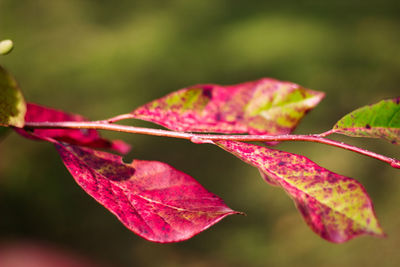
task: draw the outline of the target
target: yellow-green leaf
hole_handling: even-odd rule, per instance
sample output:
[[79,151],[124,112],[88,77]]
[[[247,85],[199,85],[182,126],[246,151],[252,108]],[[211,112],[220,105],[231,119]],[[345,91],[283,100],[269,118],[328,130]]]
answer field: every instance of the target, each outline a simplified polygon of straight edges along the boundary
[[0,126],[8,126],[23,127],[24,123],[24,118],[26,110],[26,105],[22,94],[18,86],[16,81],[9,72],[0,66]]
[[294,201],[302,216],[311,229],[321,237],[331,242],[338,243],[345,242],[357,236],[367,234],[377,236],[385,236],[375,215],[372,202],[363,186],[354,179],[337,174],[321,167],[304,156],[246,143],[220,140],[214,143],[249,164],[259,169],[265,181],[272,185],[282,187]]

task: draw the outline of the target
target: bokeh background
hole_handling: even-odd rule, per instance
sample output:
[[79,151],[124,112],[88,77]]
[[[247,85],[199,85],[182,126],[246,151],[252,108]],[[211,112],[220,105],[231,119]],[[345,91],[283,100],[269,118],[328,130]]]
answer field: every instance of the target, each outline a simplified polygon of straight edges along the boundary
[[[136,107],[179,88],[198,83],[232,84],[268,77],[295,82],[309,88],[326,92],[327,96],[320,105],[302,121],[295,133],[316,133],[326,131],[343,115],[360,106],[400,94],[400,3],[394,0],[364,1],[349,0],[327,1],[230,1],[226,0],[120,1],[37,0],[33,1],[0,0],[0,39],[13,39],[16,49],[9,55],[0,57],[0,62],[16,76],[28,101],[78,113],[93,119],[102,119],[130,111]],[[281,189],[271,187],[263,182],[256,170],[223,151],[210,145],[196,145],[186,141],[155,137],[110,133],[104,136],[123,139],[134,146],[132,151],[126,158],[127,162],[133,158],[164,161],[193,176],[209,190],[222,197],[231,208],[245,212],[248,216],[231,216],[189,241],[173,244],[150,243],[131,233],[110,213],[82,191],[74,182],[51,145],[27,140],[12,133],[0,142],[0,243],[7,245],[22,242],[45,244],[74,253],[105,266],[400,266],[400,220],[400,173],[381,162],[325,145],[306,143],[281,143],[279,149],[303,154],[330,170],[355,178],[364,184],[375,204],[377,215],[388,237],[384,239],[362,237],[341,245],[331,244],[319,238],[305,224],[291,201]],[[390,156],[400,157],[399,148],[382,141],[358,139],[337,136],[333,137]],[[134,121],[127,124],[151,125]]]

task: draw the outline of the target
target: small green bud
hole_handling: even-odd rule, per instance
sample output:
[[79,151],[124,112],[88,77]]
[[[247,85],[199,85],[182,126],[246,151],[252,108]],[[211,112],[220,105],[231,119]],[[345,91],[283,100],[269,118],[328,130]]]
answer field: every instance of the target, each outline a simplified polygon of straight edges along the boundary
[[7,39],[5,40],[0,41],[0,55],[5,55],[9,53],[10,53],[13,48],[13,42],[11,40]]

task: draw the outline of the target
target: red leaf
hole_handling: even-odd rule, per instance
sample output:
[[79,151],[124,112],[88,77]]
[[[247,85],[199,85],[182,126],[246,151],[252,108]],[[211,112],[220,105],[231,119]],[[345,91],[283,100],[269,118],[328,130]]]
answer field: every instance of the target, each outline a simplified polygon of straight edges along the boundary
[[323,97],[324,93],[306,89],[293,83],[265,78],[257,81],[228,86],[223,86],[211,84],[198,85],[176,91],[164,97],[151,102],[135,110],[131,113],[134,118],[146,120],[159,124],[167,128],[178,131],[191,132],[245,133],[254,134],[286,134],[291,132],[297,125],[305,114],[319,103]]
[[378,236],[383,236],[384,234],[376,218],[372,203],[363,186],[355,180],[332,172],[319,166],[304,156],[294,154],[245,143],[229,141],[219,141],[215,143],[225,150],[233,154],[245,162],[258,168],[262,173],[263,178],[270,184],[280,186],[285,190],[294,201],[305,220],[312,230],[326,240],[337,243],[342,243],[360,235],[367,234]]
[[[86,130],[88,129],[34,129],[28,132],[22,129],[15,129],[17,132],[25,137],[33,139],[40,139],[51,138],[56,140],[73,144],[96,148],[112,149],[123,154],[129,152],[130,146],[122,141],[118,140],[110,141],[101,137],[97,131],[92,129]],[[74,114],[66,113],[62,111],[41,106],[31,103],[27,103],[27,111],[25,117],[25,122],[50,122],[73,121],[87,121],[84,117]]]
[[216,223],[228,215],[237,213],[224,204],[220,198],[209,192],[190,176],[173,168],[163,162],[135,160],[130,164],[123,163],[120,156],[71,145],[64,145],[57,143],[56,147],[64,163],[78,184],[90,195],[114,214],[126,227],[147,240],[164,243],[181,241],[188,239]]

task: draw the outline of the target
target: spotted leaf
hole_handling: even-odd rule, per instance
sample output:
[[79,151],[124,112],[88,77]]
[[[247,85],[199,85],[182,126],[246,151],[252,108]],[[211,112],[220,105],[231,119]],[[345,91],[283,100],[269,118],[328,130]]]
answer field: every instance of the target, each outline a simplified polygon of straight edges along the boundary
[[210,84],[194,86],[179,90],[159,99],[140,107],[132,112],[132,117],[153,122],[176,131],[229,133],[270,134],[286,134],[292,131],[306,113],[317,105],[323,97],[324,93],[306,89],[296,84],[266,78],[257,81],[228,86],[223,86]]
[[[100,137],[99,133],[95,130],[91,129],[81,129],[83,130],[75,129],[33,129],[29,131],[22,129],[15,129],[17,132],[25,137],[32,139],[36,139],[51,138],[56,140],[73,144],[86,146],[88,147],[110,149],[117,151],[124,154],[130,150],[130,146],[122,141],[118,140],[111,141]],[[71,121],[85,121],[86,119],[79,115],[68,113],[58,110],[41,106],[33,103],[27,103],[27,111],[25,117],[25,122],[48,122]]]
[[246,143],[230,141],[217,141],[217,145],[236,156],[245,162],[258,168],[268,183],[282,187],[294,201],[301,214],[311,229],[324,239],[336,243],[342,243],[360,235],[366,234],[378,236],[384,236],[383,232],[376,218],[371,200],[362,185],[355,180],[332,172],[319,166],[304,156],[294,154]]
[[123,163],[120,156],[71,145],[65,145],[58,143],[56,147],[65,165],[78,184],[90,195],[115,215],[128,228],[145,239],[156,242],[175,242],[188,239],[218,222],[228,215],[237,213],[229,208],[219,197],[209,192],[190,176],[162,162],[152,161],[135,160],[130,164]]
[[0,126],[8,126],[23,127],[24,123],[24,117],[26,110],[26,105],[22,94],[18,86],[16,81],[9,72],[0,66]]
[[361,137],[382,138],[394,144],[400,144],[400,97],[398,97],[393,99],[383,100],[375,104],[362,107],[346,115],[335,124],[334,131],[338,133],[356,137]]

